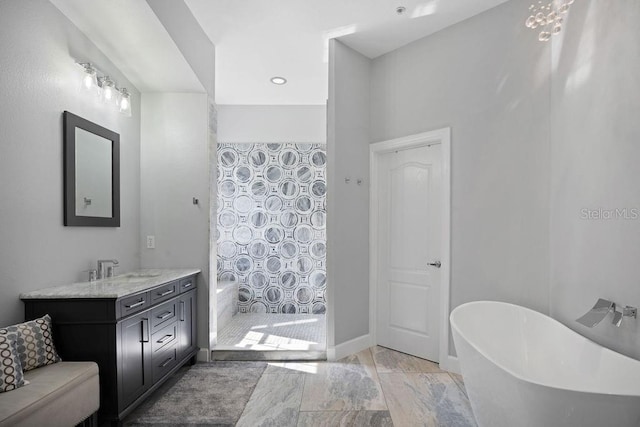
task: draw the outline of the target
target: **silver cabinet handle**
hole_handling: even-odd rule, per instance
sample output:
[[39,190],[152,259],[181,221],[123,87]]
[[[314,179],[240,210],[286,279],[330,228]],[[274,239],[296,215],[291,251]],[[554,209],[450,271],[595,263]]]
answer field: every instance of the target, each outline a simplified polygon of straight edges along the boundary
[[133,304],[129,305],[125,305],[125,308],[130,309],[138,307],[144,304],[145,304],[145,300],[143,299]]
[[161,293],[157,293],[158,296],[160,297],[168,295],[174,292],[174,290],[172,289],[166,291]]
[[436,267],[437,268],[441,268],[441,262],[438,260],[432,263],[428,263],[428,266]]
[[192,282],[190,280],[190,282],[183,284],[183,288],[185,288],[185,289],[190,287],[192,286]]
[[149,337],[150,333],[149,328],[149,322],[147,318],[143,318],[141,323],[142,329],[142,342],[144,343],[148,343],[149,341]]
[[160,366],[162,368],[166,367],[166,366],[170,364],[173,359],[173,357],[171,357],[169,358],[163,362]]
[[167,335],[163,336],[161,339],[157,340],[157,343],[162,344],[166,342],[168,340],[174,336],[170,334]]
[[174,313],[171,311],[167,311],[157,316],[158,319],[164,319],[172,315]]

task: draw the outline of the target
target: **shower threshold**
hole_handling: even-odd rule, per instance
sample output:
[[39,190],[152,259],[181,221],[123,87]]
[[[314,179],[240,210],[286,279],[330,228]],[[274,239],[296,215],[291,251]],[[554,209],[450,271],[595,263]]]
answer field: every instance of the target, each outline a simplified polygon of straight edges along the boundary
[[324,315],[252,313],[238,313],[232,317],[230,321],[218,334],[218,343],[212,352],[212,360],[326,360],[326,324]]

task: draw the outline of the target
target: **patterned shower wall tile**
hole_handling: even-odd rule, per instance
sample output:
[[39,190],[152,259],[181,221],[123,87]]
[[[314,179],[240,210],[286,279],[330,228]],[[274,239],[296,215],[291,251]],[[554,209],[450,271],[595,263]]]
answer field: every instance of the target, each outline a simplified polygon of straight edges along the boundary
[[469,402],[458,386],[447,373],[432,374],[426,373],[381,373],[379,376],[394,424],[399,426],[414,425],[416,420],[420,420],[420,425],[432,427],[448,426],[463,427],[472,427],[476,425]]
[[378,373],[405,372],[439,373],[444,372],[440,369],[438,364],[430,361],[379,346],[371,348],[376,368]]
[[318,364],[316,373],[306,375],[305,386],[300,411],[340,411],[363,410],[386,410],[387,408],[373,360],[370,352],[368,349],[338,361]]
[[326,154],[324,144],[218,144],[218,186],[219,206],[217,231],[219,280],[234,280],[240,283],[239,311],[263,313],[306,313],[321,314],[325,312],[326,266],[326,182],[325,178]]

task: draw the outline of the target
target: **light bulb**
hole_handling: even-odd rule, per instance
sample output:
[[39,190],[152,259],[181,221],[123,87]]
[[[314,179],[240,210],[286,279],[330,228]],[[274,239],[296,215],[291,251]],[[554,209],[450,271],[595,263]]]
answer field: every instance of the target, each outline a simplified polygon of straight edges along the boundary
[[102,98],[103,102],[108,103],[116,103],[116,92],[115,83],[106,75],[102,80]]
[[270,78],[270,80],[271,82],[276,85],[283,85],[287,83],[287,79],[283,77],[277,76]]
[[81,87],[83,91],[96,93],[98,89],[96,69],[91,66],[91,64],[81,64],[84,68],[84,74],[82,79],[82,83]]
[[87,73],[83,79],[83,84],[84,88],[88,90],[92,88],[93,86],[93,82],[95,77],[95,73],[92,75]]
[[131,103],[130,94],[125,87],[120,92],[119,109],[120,113],[128,117],[130,117],[132,113],[131,108]]
[[109,86],[108,86],[104,88],[104,97],[106,101],[110,101],[113,99],[114,93],[113,88]]

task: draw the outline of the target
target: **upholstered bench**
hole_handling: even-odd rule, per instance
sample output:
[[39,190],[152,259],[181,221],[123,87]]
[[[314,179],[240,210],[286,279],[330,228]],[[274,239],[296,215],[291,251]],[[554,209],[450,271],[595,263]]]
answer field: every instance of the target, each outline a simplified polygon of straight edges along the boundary
[[8,327],[0,328],[0,427],[10,426],[35,427],[45,426],[50,427],[97,426],[97,411],[99,407],[99,374],[98,365],[93,362],[62,362],[55,349],[50,317],[46,315],[41,318]]
[[0,426],[15,426],[33,427],[37,426],[58,427],[72,427],[95,415],[99,407],[99,388],[98,365],[93,362],[59,362],[51,365],[44,366],[25,372],[24,377],[30,383],[12,391],[0,394]]

